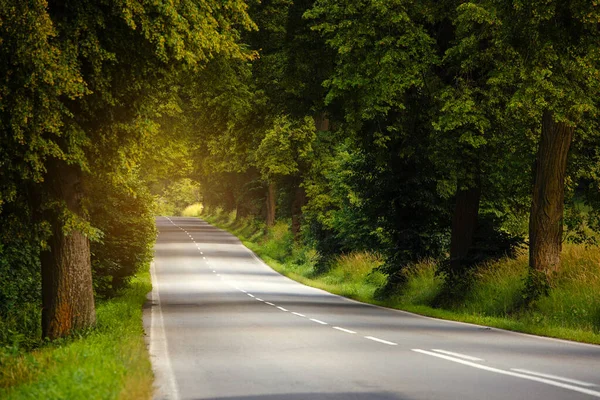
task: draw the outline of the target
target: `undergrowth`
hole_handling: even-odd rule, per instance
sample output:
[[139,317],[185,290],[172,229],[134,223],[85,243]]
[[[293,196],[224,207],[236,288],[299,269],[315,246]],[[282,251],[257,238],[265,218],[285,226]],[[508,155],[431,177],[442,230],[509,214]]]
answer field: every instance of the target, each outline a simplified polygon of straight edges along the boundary
[[565,244],[560,272],[552,278],[552,289],[549,295],[524,308],[523,292],[528,265],[527,253],[523,252],[515,258],[506,258],[479,266],[475,272],[473,282],[461,300],[445,307],[435,307],[437,298],[443,288],[443,279],[434,261],[424,261],[405,269],[407,280],[401,291],[394,293],[383,299],[377,298],[376,291],[385,284],[386,277],[376,269],[383,261],[376,253],[358,252],[338,256],[324,268],[316,251],[306,246],[295,244],[287,221],[279,221],[267,230],[264,223],[249,219],[236,220],[235,213],[224,212],[220,209],[205,210],[202,218],[236,235],[274,269],[300,282],[360,301],[401,309],[435,317],[479,324],[529,333],[584,342],[600,344],[600,248],[575,244]]
[[[115,298],[97,303],[97,326],[87,331],[79,333],[69,338],[47,343],[14,335],[16,342],[0,348],[0,399],[149,399],[152,394],[153,377],[148,352],[146,348],[142,323],[142,306],[151,287],[149,273],[147,268],[132,279],[129,287],[125,289]],[[39,321],[39,310],[33,308],[27,317],[21,317],[32,324],[32,329],[38,329]],[[5,326],[15,321],[4,321]]]

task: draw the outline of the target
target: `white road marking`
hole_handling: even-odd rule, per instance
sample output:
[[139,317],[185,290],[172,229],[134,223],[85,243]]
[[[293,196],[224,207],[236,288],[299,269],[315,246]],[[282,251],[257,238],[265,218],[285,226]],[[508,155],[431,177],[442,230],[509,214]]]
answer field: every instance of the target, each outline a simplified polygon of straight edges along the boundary
[[215,275],[220,277],[221,275],[217,273],[217,274]]
[[245,293],[246,293],[248,292],[242,289],[238,289],[242,292]]
[[247,295],[253,298],[255,297],[255,296],[249,293],[246,293]]
[[452,352],[440,349],[431,349],[434,351],[440,353],[465,359],[472,361],[484,361],[483,359],[459,353]]
[[357,333],[354,331],[339,327],[335,326],[337,327],[333,327],[333,329],[334,329],[344,332],[352,334],[353,334]]
[[255,298],[257,297],[254,298],[258,301],[264,302],[264,300],[259,298]]
[[202,255],[203,253],[201,250],[200,254]]
[[395,346],[398,344],[393,342],[392,342],[374,337],[370,336],[364,336],[364,338],[377,342],[389,345]]
[[420,349],[412,349],[412,351],[451,361],[475,368],[504,375],[512,376],[518,378],[534,381],[561,388],[578,392],[600,398],[600,392],[558,382],[548,379],[499,369],[456,358]]
[[328,325],[328,323],[321,321],[317,319],[310,318],[311,321],[324,325]]
[[292,314],[302,317],[306,317],[305,315],[300,313],[294,312],[292,312]]
[[599,385],[591,383],[573,379],[563,377],[555,375],[547,374],[529,370],[521,369],[511,368],[512,371],[519,372],[527,374],[539,376],[545,378],[557,380],[566,382],[582,386],[589,387],[595,387]]
[[[150,268],[152,285],[153,289],[151,294],[154,305],[151,310],[151,329],[149,350],[150,354],[154,356],[153,365],[159,366],[153,370],[160,376],[160,372],[164,371],[166,385],[158,389],[168,398],[175,400],[179,400],[179,393],[172,367],[168,350],[168,343],[167,343],[159,292],[159,284],[156,275],[154,262],[152,262]],[[161,362],[165,363],[161,366]]]
[[275,304],[269,302],[265,302],[265,304],[267,304],[271,306],[275,306]]
[[277,306],[279,307],[276,307],[282,311],[286,312],[290,311],[282,307]]
[[203,259],[206,259],[206,257],[203,257]]

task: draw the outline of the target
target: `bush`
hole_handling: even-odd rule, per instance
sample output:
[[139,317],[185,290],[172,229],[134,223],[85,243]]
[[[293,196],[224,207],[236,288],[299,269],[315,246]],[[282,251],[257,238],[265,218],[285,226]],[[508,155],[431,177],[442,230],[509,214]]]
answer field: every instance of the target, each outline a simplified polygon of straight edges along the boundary
[[103,238],[99,241],[91,242],[93,276],[96,295],[102,297],[112,296],[127,283],[127,280],[152,259],[152,248],[156,235],[154,218],[153,199],[143,185],[133,177],[124,185],[112,184],[110,180],[97,177],[92,177],[88,183],[88,190],[91,195],[89,209],[91,224],[103,232]]
[[0,214],[0,347],[14,349],[34,347],[39,341],[41,336],[40,322],[41,318],[41,278],[40,253],[44,235],[43,225],[32,224],[26,201],[19,204],[19,210],[6,206]]

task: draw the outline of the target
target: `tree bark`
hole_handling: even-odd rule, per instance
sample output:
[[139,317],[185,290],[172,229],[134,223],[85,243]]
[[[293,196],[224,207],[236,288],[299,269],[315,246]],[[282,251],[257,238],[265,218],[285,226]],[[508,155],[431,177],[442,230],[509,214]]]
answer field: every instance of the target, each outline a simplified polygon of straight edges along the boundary
[[249,209],[246,203],[243,199],[238,199],[237,203],[236,204],[236,216],[235,220],[236,222],[241,220],[249,215]]
[[[75,229],[65,232],[65,222],[59,210],[53,210],[48,213],[48,218],[52,226],[52,235],[49,241],[49,249],[41,254],[42,278],[42,328],[43,336],[50,339],[54,339],[68,335],[75,330],[86,328],[95,325],[95,308],[93,290],[89,240],[83,233]],[[49,164],[45,183],[46,189],[52,198],[62,202],[69,211],[82,216],[81,198],[82,192],[79,167],[70,166],[61,161],[54,161]]]
[[303,187],[299,184],[295,187],[294,196],[291,207],[292,223],[291,229],[295,241],[297,240],[300,231],[301,223],[302,212],[302,208],[306,203],[306,193]]
[[473,241],[474,233],[477,227],[478,215],[481,193],[481,186],[479,182],[476,182],[475,186],[465,189],[458,189],[456,196],[456,201],[452,224],[450,254],[450,270],[454,273],[460,273],[464,267],[463,262],[468,253]]
[[568,153],[573,137],[575,128],[561,122],[556,122],[550,112],[546,112],[543,116],[541,138],[537,156],[534,174],[534,185],[529,226],[529,256],[530,275],[546,276],[559,268],[562,245],[565,179]]
[[316,130],[321,131],[329,131],[330,127],[329,119],[327,117],[325,113],[322,113],[314,117],[315,125]]
[[276,188],[274,182],[269,182],[267,191],[266,202],[266,209],[267,213],[266,218],[266,226],[272,226],[275,224],[276,206]]

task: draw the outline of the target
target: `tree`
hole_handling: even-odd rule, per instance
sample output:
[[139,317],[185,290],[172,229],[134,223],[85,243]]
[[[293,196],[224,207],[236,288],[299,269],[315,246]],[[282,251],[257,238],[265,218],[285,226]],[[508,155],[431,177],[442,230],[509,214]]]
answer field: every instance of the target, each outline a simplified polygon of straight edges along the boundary
[[[547,291],[551,274],[559,268],[562,238],[567,160],[572,141],[577,139],[578,135],[597,134],[598,103],[596,94],[600,88],[600,55],[598,51],[600,11],[592,2],[518,1],[505,2],[493,0],[465,3],[459,7],[462,28],[466,34],[462,41],[478,41],[486,53],[497,56],[490,82],[501,91],[508,94],[507,111],[522,121],[524,126],[535,124],[534,132],[539,139],[534,172],[529,231],[530,258],[529,293],[531,300]],[[486,37],[478,39],[476,34],[487,31]]]
[[[0,203],[13,200],[26,190],[40,212],[39,218],[51,222],[50,248],[42,254],[43,335],[52,338],[68,335],[71,331],[92,326],[95,319],[91,272],[89,238],[96,232],[86,220],[86,211],[82,206],[82,174],[89,169],[89,151],[97,141],[107,140],[118,147],[121,140],[135,140],[131,133],[143,134],[144,129],[135,129],[147,116],[143,104],[154,92],[154,86],[168,77],[174,69],[205,64],[215,52],[234,58],[247,58],[247,53],[238,45],[239,29],[252,28],[244,2],[236,0],[198,4],[190,0],[164,6],[116,1],[102,4],[91,1],[44,2],[36,1],[26,3],[4,0],[0,5],[2,22],[1,75],[0,91],[4,104],[0,112],[3,168]],[[113,153],[101,155],[109,159]]]

